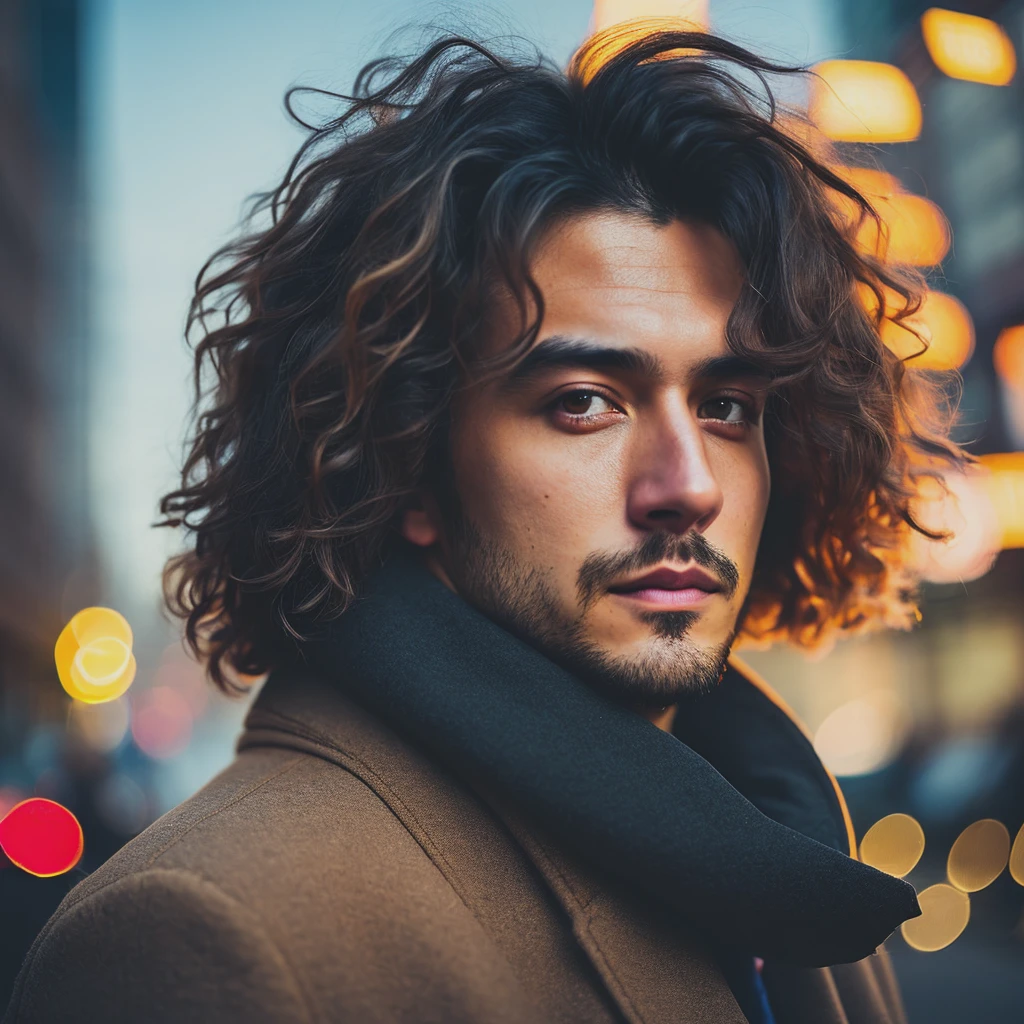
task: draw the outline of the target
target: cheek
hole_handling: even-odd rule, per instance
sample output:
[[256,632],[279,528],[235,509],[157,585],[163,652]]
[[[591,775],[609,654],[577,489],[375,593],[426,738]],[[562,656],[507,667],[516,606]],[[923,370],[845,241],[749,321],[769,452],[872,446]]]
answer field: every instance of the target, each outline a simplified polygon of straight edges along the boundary
[[521,551],[533,550],[554,564],[579,549],[585,554],[595,535],[616,511],[618,460],[610,445],[587,444],[576,438],[576,444],[552,443],[551,431],[537,430],[519,420],[514,424],[491,423],[467,424],[453,444],[456,478],[467,514],[489,535]]
[[762,449],[724,468],[720,479],[723,495],[723,506],[718,522],[718,537],[724,549],[741,561],[740,569],[747,576],[752,570],[763,526],[770,490],[770,476],[766,455]]

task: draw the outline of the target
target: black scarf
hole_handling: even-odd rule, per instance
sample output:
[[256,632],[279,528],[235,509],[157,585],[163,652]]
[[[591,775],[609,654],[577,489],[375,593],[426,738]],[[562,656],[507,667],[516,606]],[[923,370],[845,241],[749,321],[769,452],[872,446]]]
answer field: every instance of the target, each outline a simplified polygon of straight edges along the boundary
[[846,856],[835,794],[809,744],[784,714],[732,669],[712,698],[687,700],[677,713],[677,735],[670,735],[630,710],[617,706],[463,601],[435,578],[403,541],[369,580],[363,596],[343,616],[323,627],[304,647],[304,659],[462,778],[478,777],[530,815],[577,855],[653,897],[715,942],[804,967],[856,961],[870,954],[903,921],[920,913],[912,886]]

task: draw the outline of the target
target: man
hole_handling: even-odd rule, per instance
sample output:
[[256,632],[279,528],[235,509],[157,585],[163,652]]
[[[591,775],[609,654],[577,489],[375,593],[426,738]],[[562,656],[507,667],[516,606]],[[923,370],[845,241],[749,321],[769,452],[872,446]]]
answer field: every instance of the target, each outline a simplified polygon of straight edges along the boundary
[[410,63],[379,62],[362,73],[347,113],[315,130],[270,205],[274,221],[221,253],[201,275],[193,308],[198,382],[214,372],[181,489],[163,500],[166,518],[193,530],[193,547],[168,568],[169,595],[214,680],[227,689],[269,670],[229,769],[143,833],[68,896],[29,952],[8,1013],[8,1021],[120,1020],[896,1023],[903,1014],[881,942],[918,908],[911,886],[857,862],[842,795],[779,700],[729,653],[738,636],[811,644],[854,626],[906,623],[915,611],[905,569],[917,478],[961,457],[945,440],[934,394],[885,347],[857,295],[898,296],[912,309],[917,279],[856,250],[835,198],[862,199],[788,134],[733,74],[779,70],[713,36],[666,33],[592,42],[567,71],[497,56],[466,40],[443,39]]

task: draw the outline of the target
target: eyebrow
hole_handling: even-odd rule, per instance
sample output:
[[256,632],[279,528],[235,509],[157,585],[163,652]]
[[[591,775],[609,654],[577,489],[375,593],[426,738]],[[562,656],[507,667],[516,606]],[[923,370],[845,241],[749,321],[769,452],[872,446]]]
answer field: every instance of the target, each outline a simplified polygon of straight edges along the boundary
[[[502,391],[515,391],[525,386],[547,371],[560,368],[585,368],[601,371],[619,371],[647,377],[659,383],[668,376],[662,360],[645,350],[637,347],[618,347],[602,345],[586,339],[561,336],[552,336],[537,344],[511,369],[501,385]],[[772,375],[763,365],[746,358],[730,354],[702,359],[690,370],[693,378],[717,379],[752,378],[770,380]]]

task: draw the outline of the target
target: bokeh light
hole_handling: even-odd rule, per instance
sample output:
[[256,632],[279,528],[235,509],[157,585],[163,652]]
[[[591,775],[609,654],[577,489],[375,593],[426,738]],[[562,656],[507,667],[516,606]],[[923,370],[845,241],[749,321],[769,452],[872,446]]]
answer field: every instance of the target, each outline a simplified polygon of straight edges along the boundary
[[858,225],[857,244],[861,250],[885,260],[925,267],[938,265],[947,254],[951,243],[951,234],[948,222],[939,207],[928,199],[904,191],[898,179],[890,173],[874,168],[839,166],[832,170],[852,185],[869,201],[881,220],[881,226],[870,216],[862,218],[860,208],[849,197],[836,193],[832,201],[850,226]]
[[814,747],[825,766],[837,776],[855,776],[877,771],[892,761],[903,747],[909,727],[909,714],[905,705],[892,690],[878,689],[846,702],[835,709],[825,718],[814,734]]
[[828,60],[813,66],[816,77],[811,79],[811,92],[808,112],[811,119],[826,135],[836,141],[882,143],[914,140],[919,136],[922,122],[921,104],[913,84],[902,70],[890,64],[856,60]]
[[998,374],[1004,383],[1013,388],[1024,389],[1024,323],[1002,329],[996,340],[993,350],[993,363]]
[[922,916],[903,922],[901,929],[903,939],[914,949],[925,952],[932,952],[945,948],[958,938],[967,926],[970,916],[970,900],[965,893],[944,882],[929,887],[917,894]]
[[926,198],[903,192],[898,192],[888,197],[876,199],[872,204],[884,223],[881,231],[873,219],[865,219],[858,234],[858,244],[866,251],[888,260],[926,267],[939,264],[949,252],[951,237],[947,220],[938,206]]
[[185,750],[191,737],[192,713],[187,700],[181,693],[169,686],[160,685],[137,694],[132,704],[131,725],[132,738],[140,750],[153,759],[166,759],[175,756]]
[[972,467],[964,471],[952,470],[944,472],[941,480],[926,476],[919,481],[917,498],[914,504],[914,516],[920,524],[931,531],[949,535],[946,539],[933,540],[915,530],[910,537],[908,568],[919,578],[930,582],[945,583],[973,580],[989,572],[1002,545],[1002,531],[990,491],[990,471]]
[[911,815],[896,813],[881,818],[865,834],[860,843],[859,856],[862,862],[896,877],[903,877],[914,868],[922,856],[925,846],[925,835],[921,826]]
[[973,15],[932,7],[921,16],[921,27],[925,45],[934,63],[942,72],[951,77],[984,84],[1000,86],[1007,85],[1013,78],[1016,68],[1016,57],[1012,41],[1002,27],[991,20]]
[[[885,309],[879,335],[887,347],[906,363],[909,368],[946,371],[960,368],[968,361],[974,349],[975,335],[973,321],[965,306],[953,296],[933,290],[926,291],[919,309],[899,322],[893,318],[903,309],[903,299],[887,289],[885,295]],[[863,305],[873,320],[878,310],[878,300],[872,290],[862,285],[857,288]]]
[[1014,881],[1020,885],[1024,886],[1024,825],[1022,825],[1017,834],[1011,850],[1008,862],[1009,872]]
[[976,892],[991,884],[1006,867],[1010,850],[1010,835],[1005,825],[994,819],[982,819],[971,824],[959,835],[950,850],[947,863],[947,875],[950,882],[963,892]]
[[979,462],[989,472],[983,479],[990,500],[994,509],[1000,537],[1000,546],[1005,549],[1024,547],[1024,452],[1008,452],[981,456]]
[[595,0],[593,8],[593,27],[598,31],[635,19],[658,19],[666,21],[684,21],[686,25],[676,25],[672,27],[707,30],[709,23],[709,0]]
[[56,801],[33,796],[17,804],[0,821],[0,846],[10,861],[27,872],[40,877],[48,877],[65,873],[77,864],[84,849],[84,837],[80,824],[73,814]]
[[63,687],[74,698],[90,704],[115,699],[126,691],[136,676],[136,662],[131,649],[133,641],[131,628],[122,615],[110,608],[91,607],[78,612],[63,629],[56,643],[54,653],[58,676]]

